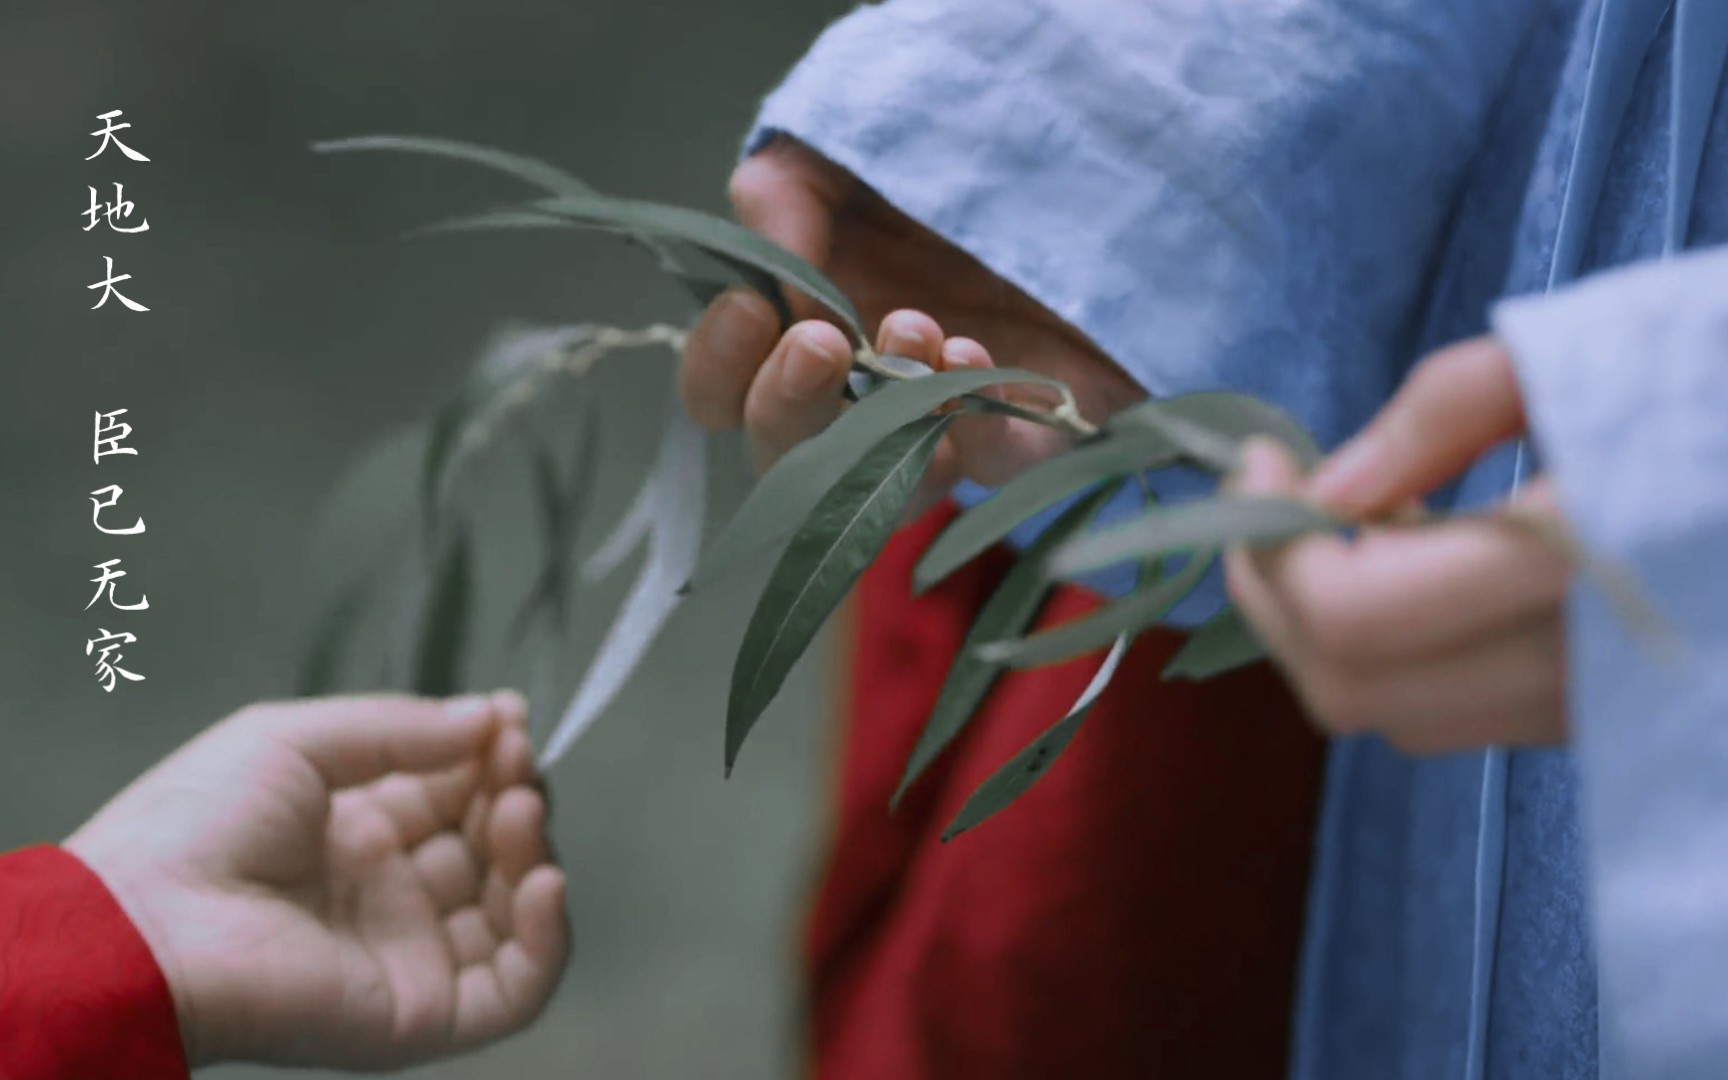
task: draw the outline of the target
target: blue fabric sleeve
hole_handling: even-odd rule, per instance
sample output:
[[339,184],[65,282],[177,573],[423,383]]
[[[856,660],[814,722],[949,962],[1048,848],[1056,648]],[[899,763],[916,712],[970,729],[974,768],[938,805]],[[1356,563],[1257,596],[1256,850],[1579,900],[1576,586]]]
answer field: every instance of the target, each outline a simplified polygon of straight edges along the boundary
[[[1415,315],[1454,198],[1515,54],[1542,9],[1541,0],[1139,0],[894,0],[860,9],[830,28],[765,103],[745,149],[787,132],[853,172],[904,212],[953,242],[1087,334],[1155,396],[1222,388],[1252,393],[1287,407],[1328,446],[1351,434],[1383,403],[1406,369]],[[1208,489],[1187,476],[1156,481],[1161,498],[1176,502]],[[1217,582],[1173,621],[1190,624],[1218,607]]]
[[1496,311],[1495,324],[1515,355],[1537,445],[1558,486],[1567,514],[1588,551],[1627,570],[1680,636],[1679,656],[1667,656],[1623,622],[1587,578],[1574,588],[1567,614],[1570,724],[1580,773],[1588,864],[1600,967],[1605,1074],[1687,1080],[1721,1077],[1728,1055],[1728,684],[1728,248],[1599,276],[1548,298],[1507,302]]

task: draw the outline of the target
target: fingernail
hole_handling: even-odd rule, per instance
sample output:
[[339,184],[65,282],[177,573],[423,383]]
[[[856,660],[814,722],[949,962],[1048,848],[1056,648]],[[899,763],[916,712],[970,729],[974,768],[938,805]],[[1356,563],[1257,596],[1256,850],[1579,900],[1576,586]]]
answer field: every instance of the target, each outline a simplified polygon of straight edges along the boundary
[[1369,439],[1358,437],[1349,441],[1325,460],[1311,479],[1310,492],[1324,504],[1342,506],[1362,501],[1361,488],[1371,480],[1376,456],[1375,448]]
[[782,375],[784,389],[788,396],[796,398],[812,398],[838,381],[847,367],[849,358],[834,349],[826,339],[827,335],[810,331],[800,332],[799,338],[787,354]]
[[944,343],[942,354],[943,367],[948,368],[979,369],[988,367],[990,363],[988,354],[979,343],[969,338],[955,337]]
[[515,689],[505,688],[493,692],[491,696],[491,704],[500,715],[512,720],[519,720],[526,717],[529,707],[525,696]]
[[468,695],[448,700],[444,705],[445,715],[452,720],[467,721],[489,713],[491,706],[491,698],[486,695]]

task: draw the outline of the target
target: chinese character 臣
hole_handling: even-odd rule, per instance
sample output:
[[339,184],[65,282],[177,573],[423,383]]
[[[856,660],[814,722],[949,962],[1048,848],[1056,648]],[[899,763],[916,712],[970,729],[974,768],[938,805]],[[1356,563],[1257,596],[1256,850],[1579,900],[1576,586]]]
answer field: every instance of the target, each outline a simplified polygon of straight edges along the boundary
[[129,424],[115,419],[130,411],[124,408],[106,413],[95,412],[94,461],[99,462],[104,456],[123,455],[137,456],[137,448],[122,447],[121,443],[130,436],[133,429]]

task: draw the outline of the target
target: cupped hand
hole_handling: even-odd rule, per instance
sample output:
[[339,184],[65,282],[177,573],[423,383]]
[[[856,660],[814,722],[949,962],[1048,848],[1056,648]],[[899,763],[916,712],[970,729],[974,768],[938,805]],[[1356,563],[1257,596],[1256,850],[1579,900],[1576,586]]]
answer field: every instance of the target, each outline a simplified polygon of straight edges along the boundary
[[[842,168],[784,136],[740,164],[731,181],[730,194],[741,222],[823,269],[853,300],[866,324],[880,327],[874,347],[943,368],[991,366],[1022,368],[1061,379],[1074,390],[1082,415],[1097,421],[1145,396],[1137,384],[1085,336],[957,247],[899,212]],[[711,305],[690,336],[681,370],[683,399],[692,418],[712,431],[744,427],[756,464],[764,469],[797,444],[821,432],[845,407],[841,395],[851,362],[850,343],[813,302],[797,294],[788,297],[798,323],[783,332],[771,305],[755,293],[733,290]],[[925,481],[924,503],[963,477],[994,486],[1065,444],[1065,436],[1034,424],[995,416],[969,416],[955,422]],[[1047,391],[1008,386],[1000,394],[1023,404],[1049,405]]]
[[568,954],[563,875],[550,861],[544,800],[536,785],[522,699],[503,693],[442,703],[402,697],[361,697],[251,706],[206,731],[120,793],[63,845],[101,876],[151,946],[172,989],[189,1060],[195,1065],[230,1060],[386,1070],[468,1049],[518,1029],[536,1016],[555,987]]
[[[1434,753],[1506,745],[1548,745],[1565,741],[1563,602],[1571,571],[1568,560],[1535,531],[1477,516],[1414,527],[1367,528],[1355,540],[1319,535],[1258,553],[1235,549],[1226,557],[1231,595],[1324,730],[1341,734],[1375,732],[1409,753]],[[1511,359],[1498,341],[1483,338],[1437,353],[1419,366],[1401,391],[1363,433],[1327,460],[1309,480],[1275,444],[1258,441],[1247,447],[1234,487],[1240,493],[1311,497],[1356,521],[1389,514],[1455,475],[1496,444],[1525,430],[1524,413]],[[1517,492],[1520,512],[1560,520],[1555,493],[1545,477]]]

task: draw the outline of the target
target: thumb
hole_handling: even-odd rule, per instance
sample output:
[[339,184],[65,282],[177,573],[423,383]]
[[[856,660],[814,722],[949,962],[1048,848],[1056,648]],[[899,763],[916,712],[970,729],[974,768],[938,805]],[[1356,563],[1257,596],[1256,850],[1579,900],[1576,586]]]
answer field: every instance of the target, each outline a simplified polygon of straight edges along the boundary
[[1327,459],[1313,477],[1310,492],[1322,502],[1347,516],[1358,517],[1382,513],[1424,494],[1464,468],[1496,444],[1521,432],[1525,426],[1523,405],[1511,359],[1502,341],[1481,337],[1440,351],[1419,364],[1399,391],[1363,432]]
[[495,731],[497,714],[492,698],[480,695],[441,702],[412,697],[379,695],[320,699],[262,706],[256,720],[247,712],[236,718],[258,723],[266,732],[302,755],[332,790],[369,782],[393,772],[427,772],[454,766],[483,751]]

